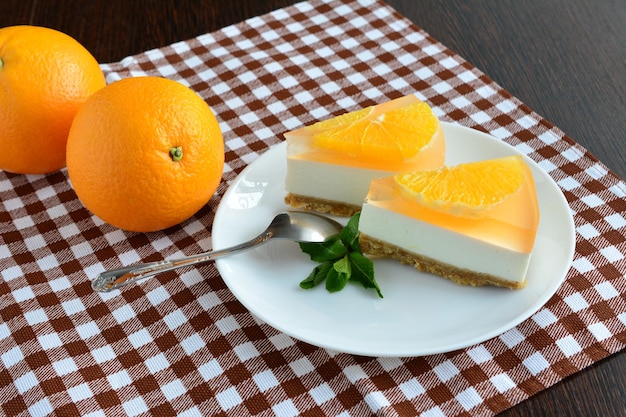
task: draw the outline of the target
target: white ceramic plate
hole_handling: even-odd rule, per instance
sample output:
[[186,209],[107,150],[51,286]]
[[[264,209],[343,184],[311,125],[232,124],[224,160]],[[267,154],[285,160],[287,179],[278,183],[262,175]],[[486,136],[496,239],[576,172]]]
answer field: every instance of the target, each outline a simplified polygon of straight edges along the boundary
[[[573,220],[566,200],[555,182],[533,162],[528,159],[536,182],[541,215],[538,233],[527,277],[527,286],[521,290],[459,286],[447,280],[420,272],[391,260],[375,260],[375,275],[385,299],[379,299],[374,291],[350,284],[341,292],[329,294],[322,285],[310,290],[299,289],[299,282],[308,276],[314,265],[294,242],[274,241],[246,253],[218,260],[217,267],[229,289],[251,313],[271,326],[295,338],[330,350],[368,356],[418,356],[451,351],[479,343],[507,331],[533,314],[554,294],[564,279],[573,258],[575,241]],[[218,207],[213,227],[213,245],[215,249],[225,248],[249,239],[262,232],[274,215],[288,209],[283,200],[286,169],[286,145],[282,143],[273,147],[248,166],[232,183]],[[444,122],[447,151],[446,163],[451,164],[500,157],[518,153],[513,147],[479,131]]]

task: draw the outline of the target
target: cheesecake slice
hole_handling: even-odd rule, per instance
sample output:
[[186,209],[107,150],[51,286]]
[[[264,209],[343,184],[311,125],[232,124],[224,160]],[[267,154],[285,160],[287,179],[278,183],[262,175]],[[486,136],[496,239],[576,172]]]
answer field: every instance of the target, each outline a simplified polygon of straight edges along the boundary
[[286,203],[293,207],[342,216],[350,216],[359,211],[368,192],[371,180],[401,172],[436,169],[443,165],[445,158],[445,144],[443,131],[437,118],[430,107],[412,95],[400,98],[328,119],[284,134],[287,144]]
[[434,171],[401,174],[373,180],[361,212],[359,225],[361,250],[368,255],[394,258],[419,270],[447,278],[459,284],[476,286],[491,285],[518,289],[524,287],[539,222],[539,211],[533,176],[522,156],[512,156],[492,160],[473,162],[452,167],[444,167]]

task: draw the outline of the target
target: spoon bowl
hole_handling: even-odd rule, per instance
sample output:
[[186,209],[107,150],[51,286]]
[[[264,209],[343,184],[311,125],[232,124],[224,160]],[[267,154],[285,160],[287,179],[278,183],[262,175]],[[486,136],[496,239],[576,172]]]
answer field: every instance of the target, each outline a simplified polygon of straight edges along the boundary
[[92,288],[99,292],[108,292],[119,288],[130,283],[154,276],[158,274],[179,268],[209,262],[221,257],[233,255],[256,247],[265,243],[272,239],[284,239],[299,242],[322,242],[329,237],[338,234],[343,226],[334,220],[315,213],[291,211],[276,215],[267,228],[258,236],[248,241],[229,248],[201,253],[193,256],[134,265],[104,272],[99,275],[92,283]]

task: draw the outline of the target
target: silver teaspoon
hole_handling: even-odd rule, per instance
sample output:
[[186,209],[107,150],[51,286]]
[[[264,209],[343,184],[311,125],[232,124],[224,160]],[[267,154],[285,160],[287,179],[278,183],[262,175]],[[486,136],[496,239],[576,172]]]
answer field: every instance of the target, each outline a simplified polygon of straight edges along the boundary
[[285,239],[300,242],[321,242],[331,236],[338,234],[342,228],[341,224],[329,218],[313,213],[295,211],[278,214],[261,234],[251,240],[229,248],[206,252],[183,258],[159,261],[130,266],[104,272],[99,275],[92,283],[92,288],[99,292],[108,292],[133,282],[154,276],[158,274],[179,268],[209,262],[221,257],[232,255],[248,250],[265,243],[272,239]]

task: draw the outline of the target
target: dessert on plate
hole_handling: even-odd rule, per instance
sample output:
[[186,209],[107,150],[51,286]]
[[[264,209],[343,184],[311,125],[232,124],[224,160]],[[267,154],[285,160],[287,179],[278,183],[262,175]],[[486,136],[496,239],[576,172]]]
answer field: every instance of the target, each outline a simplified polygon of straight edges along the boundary
[[439,121],[428,105],[411,94],[397,99],[348,113],[285,133],[287,152],[286,203],[294,207],[343,216],[350,216],[360,211],[372,179],[392,175],[396,173],[436,169],[443,165],[445,157],[445,141]]
[[525,287],[525,279],[539,223],[539,210],[532,173],[521,155],[513,156],[443,167],[435,170],[405,173],[373,180],[361,212],[359,225],[361,250],[365,254],[392,258],[411,265],[420,270],[447,278],[459,284],[476,286],[492,285],[516,289]]

